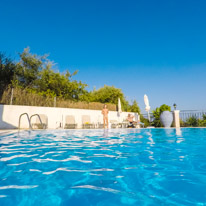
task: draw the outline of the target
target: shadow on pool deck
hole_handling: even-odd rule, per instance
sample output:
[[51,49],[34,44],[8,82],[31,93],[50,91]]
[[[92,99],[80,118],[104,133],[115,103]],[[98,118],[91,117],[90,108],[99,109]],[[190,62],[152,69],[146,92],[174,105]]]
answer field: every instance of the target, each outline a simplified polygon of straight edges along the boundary
[[3,130],[8,129],[6,130],[11,129],[17,129],[17,127],[15,127],[15,126],[4,121],[3,120],[4,106],[5,105],[0,105],[0,130],[1,130],[5,129]]

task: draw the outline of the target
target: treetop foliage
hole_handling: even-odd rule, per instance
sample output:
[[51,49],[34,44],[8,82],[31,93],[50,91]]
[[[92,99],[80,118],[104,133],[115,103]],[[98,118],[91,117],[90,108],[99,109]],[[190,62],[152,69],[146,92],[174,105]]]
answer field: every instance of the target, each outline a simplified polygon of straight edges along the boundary
[[5,89],[6,89],[9,84],[11,84],[12,78],[13,80],[14,73],[16,66],[9,57],[5,57],[7,56],[3,53],[0,53],[0,94],[2,94]]
[[19,54],[20,59],[19,62],[15,63],[4,54],[0,52],[0,87],[1,85],[0,95],[2,95],[3,91],[10,86],[15,87],[21,88],[30,92],[35,93],[42,96],[55,97],[59,97],[66,100],[79,101],[96,102],[118,104],[118,98],[120,98],[123,110],[126,111],[136,112],[140,113],[139,107],[136,101],[134,101],[131,106],[126,99],[121,89],[111,86],[106,85],[100,89],[89,92],[86,88],[87,88],[87,84],[80,82],[82,81],[73,80],[72,77],[76,75],[78,71],[71,73],[67,70],[65,73],[55,72],[54,67],[55,63],[48,59],[48,55],[44,55],[40,56],[35,54],[30,53],[29,47],[25,48],[23,52]]

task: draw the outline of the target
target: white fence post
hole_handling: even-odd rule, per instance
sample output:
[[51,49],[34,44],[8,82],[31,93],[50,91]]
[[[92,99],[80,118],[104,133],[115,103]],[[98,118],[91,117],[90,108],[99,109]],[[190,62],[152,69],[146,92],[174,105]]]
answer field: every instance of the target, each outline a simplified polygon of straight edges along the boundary
[[179,114],[180,110],[175,110],[173,111],[174,123],[174,127],[179,128],[180,126],[180,119]]
[[10,105],[12,105],[13,101],[13,89],[12,87],[11,94]]
[[56,95],[54,98],[54,107],[56,107]]

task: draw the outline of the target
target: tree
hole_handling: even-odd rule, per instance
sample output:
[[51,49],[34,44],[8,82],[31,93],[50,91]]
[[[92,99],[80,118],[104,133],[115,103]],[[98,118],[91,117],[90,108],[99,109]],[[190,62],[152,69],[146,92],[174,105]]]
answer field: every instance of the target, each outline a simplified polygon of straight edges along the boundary
[[117,104],[118,100],[118,98],[123,99],[123,95],[124,96],[121,90],[121,89],[116,88],[113,86],[106,86],[105,84],[105,86],[99,89],[92,92],[91,93],[91,101],[94,101],[104,103],[112,103]]
[[129,104],[127,100],[126,100],[124,95],[121,89],[117,88],[116,88],[113,86],[109,86],[105,85],[105,86],[97,90],[92,91],[88,96],[89,96],[89,101],[94,102],[109,103],[116,104],[117,106],[118,102],[118,98],[120,98],[122,106],[122,109],[125,111],[127,111],[129,107]]
[[10,58],[6,57],[6,55],[4,53],[0,53],[0,98],[3,92],[11,83],[14,77],[14,74],[16,66]]
[[62,74],[57,72],[55,72],[49,67],[47,67],[40,72],[40,77],[37,82],[37,91],[43,95],[60,97],[66,99],[75,100],[79,100],[81,96],[82,95],[86,92],[85,87],[88,85],[81,83],[83,82],[78,82],[74,80],[72,82],[71,78],[74,74],[70,74],[67,70],[66,74]]
[[140,114],[140,112],[141,114],[140,109],[136,100],[134,100],[132,104],[133,105],[131,105],[129,110],[131,111],[129,112],[134,112]]
[[20,60],[16,65],[17,67],[15,71],[15,82],[12,84],[15,84],[15,86],[19,86],[25,88],[32,88],[36,87],[36,82],[39,77],[39,74],[42,69],[43,69],[45,62],[46,60],[47,62],[46,56],[39,56],[35,54],[31,54],[30,51],[29,47],[27,48],[25,48],[23,52],[20,55]]
[[77,70],[72,74],[68,71],[65,73],[55,72],[53,68],[54,63],[48,59],[48,55],[39,56],[35,54],[31,54],[29,48],[26,48],[20,55],[20,60],[17,64],[17,68],[15,72],[15,79],[14,84],[19,87],[28,89],[28,91],[37,93],[44,96],[55,96],[66,99],[75,100],[80,100],[82,95],[86,94],[86,90],[85,88],[87,85],[81,82],[75,81],[77,80],[72,80],[72,77],[77,74]]
[[105,86],[97,90],[95,89],[90,92],[86,90],[87,84],[71,79],[76,75],[78,71],[71,73],[67,70],[65,73],[55,72],[54,67],[54,63],[48,59],[48,55],[42,55],[32,54],[29,47],[23,50],[23,52],[19,54],[20,58],[19,62],[14,63],[8,58],[4,54],[0,53],[0,95],[3,94],[4,90],[11,85],[12,87],[16,87],[26,92],[35,93],[42,96],[54,97],[55,96],[66,100],[94,102],[109,103],[117,105],[118,103],[118,98],[120,98],[122,106],[122,111],[127,111],[136,112],[140,114],[140,110],[138,104],[134,100],[131,106],[128,101],[127,101],[121,89],[117,88],[113,86]]

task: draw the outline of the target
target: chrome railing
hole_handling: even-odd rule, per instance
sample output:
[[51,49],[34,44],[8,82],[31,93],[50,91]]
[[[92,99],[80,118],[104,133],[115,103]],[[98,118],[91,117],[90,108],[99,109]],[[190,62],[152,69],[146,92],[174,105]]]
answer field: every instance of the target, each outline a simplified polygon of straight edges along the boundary
[[22,113],[19,117],[18,129],[20,129],[21,117],[24,115],[26,115],[28,120],[29,125],[29,129],[33,130],[32,129],[32,127],[28,113]]
[[37,116],[39,118],[40,124],[42,129],[45,129],[44,124],[43,124],[39,114],[34,114],[30,116],[30,123],[32,118],[32,117]]
[[28,113],[22,113],[19,117],[18,128],[20,131],[21,121],[22,116],[26,115],[27,117],[27,118],[29,125],[29,129],[33,130],[33,128],[31,122],[32,117],[37,116],[40,122],[41,128],[44,129],[47,127],[45,126],[44,125],[42,122],[40,115],[38,114],[31,115],[30,119]]
[[197,118],[198,119],[202,119],[203,115],[206,115],[206,111],[202,110],[181,110],[180,113],[180,118],[182,121],[186,121],[188,118],[193,117]]
[[[206,111],[204,110],[180,110],[180,118],[182,121],[186,121],[188,118],[193,117],[194,117],[198,119],[202,119],[203,115],[206,115]],[[150,118],[152,122],[154,119],[153,113],[150,113]],[[142,114],[144,118],[148,119],[148,114]]]

